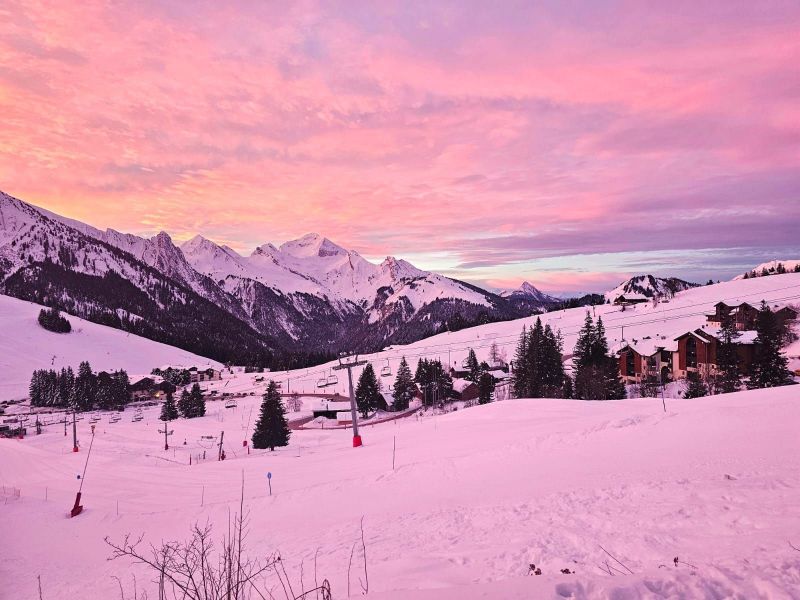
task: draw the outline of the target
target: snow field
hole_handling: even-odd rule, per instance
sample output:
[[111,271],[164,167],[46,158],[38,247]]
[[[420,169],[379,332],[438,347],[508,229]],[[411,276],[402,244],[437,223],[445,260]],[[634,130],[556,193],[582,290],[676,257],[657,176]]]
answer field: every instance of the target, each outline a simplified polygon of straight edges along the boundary
[[[247,402],[221,417],[214,402],[205,418],[170,423],[177,450],[164,452],[154,407],[141,421],[98,426],[84,488],[85,514],[67,519],[87,453],[88,420],[78,425],[83,450],[75,455],[58,425],[24,440],[0,440],[0,482],[21,489],[21,497],[0,502],[0,526],[5,540],[0,550],[0,597],[34,597],[40,573],[46,598],[113,598],[119,594],[114,574],[130,584],[135,573],[141,589],[149,574],[127,563],[109,561],[103,538],[145,533],[147,542],[187,538],[190,525],[212,521],[220,535],[236,506],[243,476],[250,522],[249,549],[254,556],[280,551],[297,590],[301,563],[307,585],[316,553],[318,574],[331,580],[335,598],[346,598],[348,561],[363,515],[371,596],[378,598],[723,598],[793,598],[800,592],[800,555],[786,543],[800,544],[800,438],[796,435],[800,414],[797,388],[788,387],[688,400],[669,400],[664,414],[660,400],[593,402],[561,400],[511,400],[436,417],[406,419],[364,429],[364,448],[352,449],[348,430],[295,431],[288,449],[231,453],[225,462],[206,461],[188,467],[184,458],[201,447],[200,437],[224,430],[232,452],[241,442]],[[360,597],[361,553],[356,549],[350,590]],[[625,571],[599,548],[605,548],[636,574],[608,574],[605,562]],[[543,576],[526,576],[530,562],[542,568]],[[273,496],[268,495],[265,474],[272,471]],[[392,471],[392,446],[397,443],[396,470]]]

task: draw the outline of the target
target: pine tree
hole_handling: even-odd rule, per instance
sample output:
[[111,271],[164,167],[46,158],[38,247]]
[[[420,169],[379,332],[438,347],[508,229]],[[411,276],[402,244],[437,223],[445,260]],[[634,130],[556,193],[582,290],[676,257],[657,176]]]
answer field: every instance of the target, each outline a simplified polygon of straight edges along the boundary
[[368,418],[370,414],[377,410],[380,405],[382,400],[374,370],[371,363],[367,363],[359,378],[355,392],[355,396],[357,407],[363,418]]
[[527,370],[527,349],[528,337],[526,329],[524,325],[515,352],[512,386],[514,397],[519,398],[529,397],[528,379]]
[[189,414],[184,414],[185,417],[192,418],[201,417],[205,415],[206,411],[205,399],[198,383],[194,383],[189,393],[189,408],[190,406]]
[[94,407],[97,386],[96,377],[93,373],[88,362],[85,361],[80,363],[78,374],[75,380],[73,399],[75,410],[80,411],[90,410]]
[[393,405],[394,409],[400,411],[408,409],[410,403],[414,396],[416,389],[411,372],[405,357],[403,357],[398,368],[393,390],[393,397],[394,401]]
[[114,398],[112,385],[110,376],[104,373],[98,379],[95,397],[95,406],[102,410],[109,410],[114,404]]
[[191,398],[189,392],[184,388],[178,401],[178,409],[181,415],[185,418],[191,418],[193,414],[192,407],[192,403]]
[[775,315],[766,302],[762,301],[756,323],[757,336],[755,340],[756,350],[748,385],[749,389],[773,387],[792,384],[793,379],[787,367],[787,358],[781,354],[782,334]]
[[702,397],[706,396],[708,393],[707,387],[702,380],[699,374],[695,369],[687,373],[686,380],[688,385],[683,397],[688,399]]
[[573,361],[575,369],[574,392],[574,397],[580,399],[594,399],[601,400],[626,398],[625,387],[619,374],[617,358],[609,355],[609,351],[602,319],[599,317],[595,326],[589,313],[587,312],[584,325],[579,333],[574,352]]
[[481,369],[474,350],[470,347],[467,359],[467,368],[469,372],[466,377],[466,379],[477,384]]
[[274,381],[270,380],[263,398],[260,415],[255,427],[252,439],[254,449],[269,449],[274,451],[275,447],[287,446],[291,435],[285,415],[285,410],[282,404],[280,394]]
[[490,373],[486,371],[482,371],[478,378],[478,396],[479,404],[486,404],[492,401],[492,397],[495,387],[494,379]]
[[542,383],[543,375],[541,367],[541,363],[543,351],[543,340],[544,332],[540,316],[537,318],[535,324],[529,331],[529,337],[527,345],[526,367],[528,382],[528,392],[530,397],[537,398],[542,397]]
[[174,399],[172,392],[167,392],[162,408],[160,416],[160,420],[165,421],[170,421],[174,420],[178,418],[178,411]]
[[595,333],[594,324],[591,314],[587,311],[585,317],[584,325],[579,332],[573,354],[573,363],[577,371],[592,360],[590,355]]
[[722,319],[720,331],[718,336],[719,342],[717,350],[717,368],[716,387],[720,393],[730,393],[741,389],[741,379],[736,340],[742,336],[736,328],[734,319],[730,314],[726,314]]
[[599,399],[612,400],[625,399],[627,396],[626,388],[619,372],[618,362],[616,358],[612,356],[605,356],[605,371],[603,397]]

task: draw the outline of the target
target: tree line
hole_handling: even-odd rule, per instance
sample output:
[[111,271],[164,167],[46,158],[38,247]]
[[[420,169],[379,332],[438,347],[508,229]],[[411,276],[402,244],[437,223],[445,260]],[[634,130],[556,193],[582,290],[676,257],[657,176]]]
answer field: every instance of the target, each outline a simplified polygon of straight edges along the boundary
[[41,369],[33,372],[29,388],[31,406],[43,406],[69,408],[79,411],[98,409],[110,410],[122,407],[129,402],[129,378],[124,370],[94,374],[88,361],[80,362],[77,376],[69,366],[58,371]]
[[601,316],[595,321],[587,311],[584,323],[579,333],[573,353],[574,380],[565,371],[563,364],[563,342],[560,333],[555,333],[549,325],[543,325],[539,317],[528,331],[524,327],[516,347],[512,388],[515,397],[597,399],[601,400],[626,398],[626,390],[619,374],[617,358],[610,354],[604,327]]

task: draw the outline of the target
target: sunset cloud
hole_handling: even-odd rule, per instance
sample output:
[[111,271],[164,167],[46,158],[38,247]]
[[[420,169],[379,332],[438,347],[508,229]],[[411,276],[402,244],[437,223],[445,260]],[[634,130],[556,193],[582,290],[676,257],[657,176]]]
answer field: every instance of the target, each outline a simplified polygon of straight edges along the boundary
[[[281,3],[147,2],[11,2],[0,6],[0,190],[97,226],[147,234],[167,229],[178,241],[199,233],[243,251],[317,231],[371,258],[394,254],[411,258],[420,266],[491,285],[528,279],[552,290],[593,290],[630,272],[636,261],[660,253],[653,269],[690,278],[730,277],[745,259],[800,251],[800,5],[786,2],[630,3],[524,3],[500,7],[482,2]],[[710,253],[709,264],[697,263],[696,252]]]

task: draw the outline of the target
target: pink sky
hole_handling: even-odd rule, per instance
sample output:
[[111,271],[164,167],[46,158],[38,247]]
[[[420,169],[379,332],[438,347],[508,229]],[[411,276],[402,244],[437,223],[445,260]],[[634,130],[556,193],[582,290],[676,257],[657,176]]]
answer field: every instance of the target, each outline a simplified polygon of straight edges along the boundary
[[633,272],[652,271],[698,279],[729,277],[756,262],[800,253],[800,5],[795,2],[555,2],[551,3],[387,2],[14,2],[0,5],[0,190],[92,225],[143,234],[166,230],[178,241],[198,233],[247,253],[267,240],[278,243],[314,230],[369,257],[402,256],[422,267],[490,285],[507,286],[528,279],[550,290],[602,290]]

